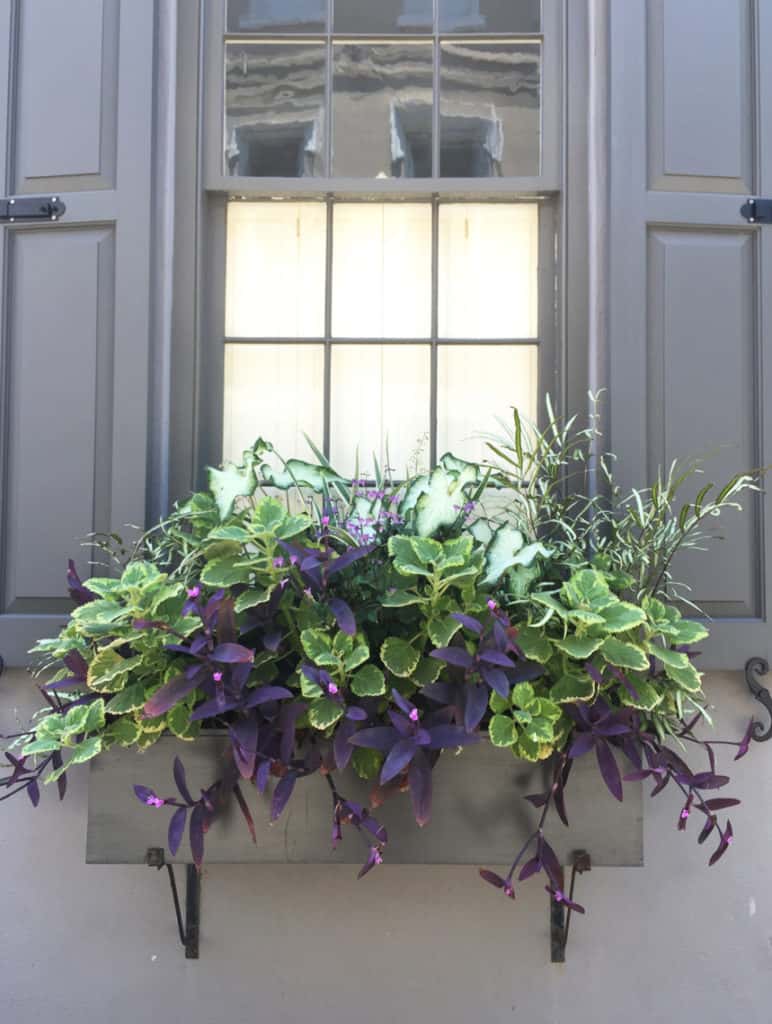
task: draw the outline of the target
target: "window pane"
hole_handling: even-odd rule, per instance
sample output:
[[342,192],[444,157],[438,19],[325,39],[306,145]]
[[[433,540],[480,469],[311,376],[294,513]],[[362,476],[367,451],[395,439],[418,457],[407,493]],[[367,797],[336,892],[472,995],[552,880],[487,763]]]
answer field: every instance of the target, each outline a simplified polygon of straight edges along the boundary
[[433,98],[432,43],[401,43],[379,44],[339,44],[334,47],[333,124],[334,155],[333,159],[334,175],[344,177],[426,177],[432,174],[432,102]]
[[516,406],[525,420],[535,421],[537,411],[538,377],[538,348],[534,346],[476,346],[444,346],[439,349],[438,372],[438,454],[450,451],[467,459],[481,461],[491,457],[484,438],[480,439],[479,434],[502,434],[501,422],[510,427],[512,423],[512,408]]
[[[409,470],[427,467],[430,399],[430,346],[392,345],[334,345],[332,365],[331,432],[331,463],[343,474],[373,477],[373,452],[382,467],[389,466],[396,477],[404,477]],[[359,464],[357,469],[357,447],[359,451]]]
[[540,169],[540,44],[504,44],[460,42],[442,44],[440,101],[441,121],[440,175],[444,177],[538,176]]
[[325,81],[326,49],[323,43],[305,43],[299,44],[276,43],[230,44],[226,46],[226,82],[225,169],[227,174],[243,176],[300,177],[324,175],[325,171]]
[[228,29],[232,32],[269,31],[276,32],[290,32],[294,31],[311,32],[323,31],[326,27],[326,0],[228,0]]
[[514,32],[523,33],[538,32],[540,28],[540,0],[439,0],[440,20],[440,30],[446,32],[456,31],[465,32]]
[[439,213],[439,336],[451,339],[499,339],[536,338],[538,334],[538,231],[539,217],[537,203],[523,204],[442,204]]
[[228,206],[226,293],[226,337],[323,337],[325,316],[326,207],[321,203],[236,203]]
[[431,330],[431,290],[432,208],[430,204],[369,204],[337,204],[334,208],[333,251],[333,336],[349,338],[429,338]]
[[335,0],[334,29],[339,32],[355,33],[405,31],[409,32],[424,31],[433,31],[433,0],[372,0],[368,3],[364,3],[360,0]]
[[308,446],[303,436],[304,432],[321,446],[323,434],[323,406],[324,350],[323,345],[294,345],[285,343],[272,345],[225,345],[225,389],[223,443],[223,459],[233,461],[239,461],[243,451],[249,448],[259,436],[271,442],[284,458],[308,455]]

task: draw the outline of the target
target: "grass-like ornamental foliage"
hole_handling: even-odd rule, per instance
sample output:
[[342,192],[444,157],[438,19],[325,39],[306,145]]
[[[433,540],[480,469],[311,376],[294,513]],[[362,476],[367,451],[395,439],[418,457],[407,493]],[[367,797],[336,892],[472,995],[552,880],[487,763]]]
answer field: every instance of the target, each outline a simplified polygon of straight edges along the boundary
[[[491,464],[477,465],[446,454],[434,470],[398,484],[376,466],[374,483],[346,480],[315,450],[316,462],[282,461],[259,440],[240,464],[210,471],[208,490],[194,495],[145,537],[114,573],[82,583],[71,562],[67,582],[76,607],[60,635],[35,647],[53,677],[41,689],[48,706],[6,754],[11,772],[0,785],[39,803],[39,781],[56,781],[63,796],[67,770],[116,745],[144,750],[166,733],[194,743],[203,727],[227,729],[232,757],[223,777],[199,797],[189,792],[180,760],[172,768],[178,794],[170,799],[138,786],[136,796],[148,806],[172,808],[168,847],[176,854],[187,826],[194,863],[202,865],[205,831],[228,799],[235,798],[254,838],[255,826],[243,789],[272,787],[271,816],[277,820],[303,777],[322,771],[330,786],[333,843],[347,825],[360,831],[365,845],[363,874],[383,860],[387,834],[367,808],[349,801],[338,789],[340,774],[350,768],[373,784],[373,806],[407,788],[419,826],[431,820],[432,770],[442,755],[484,740],[501,749],[501,756],[552,762],[552,784],[546,793],[527,798],[542,810],[541,822],[504,877],[481,869],[482,878],[513,898],[515,880],[542,873],[554,899],[565,902],[562,870],[543,830],[552,807],[567,826],[566,791],[574,759],[592,755],[610,792],[621,801],[624,780],[652,779],[655,795],[669,785],[680,797],[679,829],[697,811],[704,822],[698,841],[715,838],[714,864],[732,841],[732,826],[719,815],[739,801],[714,795],[730,780],[716,771],[715,742],[697,739],[694,729],[707,714],[693,647],[708,635],[702,624],[684,617],[688,594],[672,580],[673,559],[680,549],[703,546],[710,532],[704,527],[755,487],[752,476],[738,476],[721,489],[705,485],[690,502],[679,497],[701,466],[674,467],[652,487],[623,497],[614,485],[611,459],[596,457],[598,431],[560,424],[551,414],[544,432],[525,426],[516,413],[511,436],[491,445]],[[600,497],[586,497],[590,463],[605,486]],[[685,762],[691,748],[706,757],[696,771]],[[738,758],[749,750],[751,726],[736,747]]]

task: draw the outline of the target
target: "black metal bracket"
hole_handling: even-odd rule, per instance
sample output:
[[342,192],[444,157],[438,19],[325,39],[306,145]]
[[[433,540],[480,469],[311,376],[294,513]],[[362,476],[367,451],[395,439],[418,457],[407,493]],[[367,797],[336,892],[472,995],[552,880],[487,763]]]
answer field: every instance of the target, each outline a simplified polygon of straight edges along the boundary
[[165,862],[165,854],[163,848],[149,848],[146,853],[146,864],[159,870],[166,867],[168,874],[180,941],[184,948],[186,959],[199,959],[200,909],[201,886],[199,873],[193,865],[186,865],[186,902],[184,922],[173,866]]
[[66,206],[58,196],[49,197],[27,197],[5,198],[0,199],[0,223],[14,223],[18,221],[57,221],[65,214]]
[[749,689],[754,698],[764,706],[770,717],[770,725],[766,730],[762,722],[754,722],[753,738],[759,742],[764,742],[772,738],[772,695],[769,690],[760,683],[759,678],[767,675],[770,670],[770,666],[766,659],[758,657],[754,657],[747,662],[745,668],[745,678]]
[[[551,963],[564,963],[566,959],[566,950],[568,941],[572,912],[571,907],[567,911],[563,904],[550,897]],[[582,874],[591,870],[591,857],[586,851],[575,851],[572,857],[572,867],[569,894],[569,900],[573,900],[576,878],[576,874]]]
[[741,208],[740,213],[750,224],[767,224],[772,223],[772,200],[759,198],[749,198]]

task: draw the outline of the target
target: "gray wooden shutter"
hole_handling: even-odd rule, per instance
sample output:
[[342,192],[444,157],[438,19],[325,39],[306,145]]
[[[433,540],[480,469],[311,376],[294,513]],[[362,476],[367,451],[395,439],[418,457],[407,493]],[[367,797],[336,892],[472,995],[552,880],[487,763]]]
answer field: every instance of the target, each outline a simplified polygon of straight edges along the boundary
[[[709,456],[705,481],[727,479],[736,472],[772,462],[772,416],[764,415],[764,400],[772,395],[772,226],[752,227],[739,215],[747,196],[772,194],[772,4],[767,0],[730,0],[707,4],[702,0],[611,0],[611,213],[610,332],[611,446],[619,456],[625,484],[651,483],[658,468],[677,456]],[[766,496],[750,501],[746,515],[730,517],[707,555],[687,557],[680,566],[693,588],[693,598],[713,620],[702,663],[705,668],[740,668],[751,655],[770,656],[769,600],[772,595],[772,505]]]
[[32,642],[57,628],[69,606],[65,586],[66,559],[71,556],[88,576],[90,552],[80,542],[90,532],[109,531],[144,522],[148,404],[152,103],[154,51],[154,2],[145,0],[0,0],[0,124],[0,189],[5,196],[42,195],[61,197],[68,209],[59,224],[0,226],[0,405],[2,516],[0,527],[0,652],[8,664],[21,664]]

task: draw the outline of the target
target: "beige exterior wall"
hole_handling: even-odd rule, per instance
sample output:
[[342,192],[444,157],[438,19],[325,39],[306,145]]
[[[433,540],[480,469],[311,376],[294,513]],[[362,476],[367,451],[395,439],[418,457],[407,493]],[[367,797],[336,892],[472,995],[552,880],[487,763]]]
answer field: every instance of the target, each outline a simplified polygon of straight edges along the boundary
[[[386,1024],[524,1021],[528,1024],[768,1024],[772,1015],[772,892],[768,864],[772,838],[772,743],[731,768],[733,792],[745,801],[732,816],[738,840],[720,865],[707,869],[707,851],[674,829],[679,807],[667,793],[645,805],[646,868],[596,870],[578,880],[578,897],[589,906],[587,917],[574,920],[566,965],[549,964],[548,899],[537,881],[524,885],[514,906],[483,885],[468,868],[383,868],[357,884],[351,867],[220,867],[207,869],[203,883],[201,960],[187,963],[178,944],[166,877],[148,868],[87,867],[84,863],[86,772],[74,773],[63,805],[46,789],[37,812],[22,798],[0,807],[0,872],[4,883],[0,931],[0,994],[3,1020],[31,1024],[51,1015],[58,1023],[163,1021],[167,1024],[259,1021],[284,1024],[313,1019],[318,1024]],[[720,732],[737,733],[754,707],[740,674],[719,674],[708,679],[707,693],[722,706],[716,718]],[[7,671],[0,681],[0,731],[8,731],[38,705],[32,685],[21,671]]]

